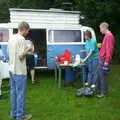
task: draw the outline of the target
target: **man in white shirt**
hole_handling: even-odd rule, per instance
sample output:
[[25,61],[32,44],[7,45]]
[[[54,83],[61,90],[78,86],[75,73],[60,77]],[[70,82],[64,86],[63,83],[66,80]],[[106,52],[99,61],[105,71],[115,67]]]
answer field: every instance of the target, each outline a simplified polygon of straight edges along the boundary
[[11,106],[11,116],[12,118],[16,118],[16,120],[27,120],[31,119],[32,115],[25,115],[25,105],[24,101],[25,97],[25,93],[27,80],[27,74],[26,61],[26,57],[27,53],[31,51],[32,49],[31,47],[27,47],[26,44],[24,36],[25,37],[29,32],[29,28],[30,30],[29,24],[26,22],[21,22],[18,27],[18,33],[13,35],[10,39],[8,43],[9,62],[10,79],[10,83],[11,91],[10,89]]

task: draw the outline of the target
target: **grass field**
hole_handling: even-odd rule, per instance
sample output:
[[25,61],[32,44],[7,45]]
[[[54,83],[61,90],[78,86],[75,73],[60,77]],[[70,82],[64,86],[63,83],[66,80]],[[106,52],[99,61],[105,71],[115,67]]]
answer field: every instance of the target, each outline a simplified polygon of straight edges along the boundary
[[[26,109],[27,112],[32,114],[33,115],[33,119],[31,120],[120,120],[120,65],[112,65],[112,71],[109,75],[109,90],[110,92],[108,96],[104,98],[99,99],[95,97],[89,98],[84,97],[80,98],[76,98],[75,96],[76,88],[68,87],[63,88],[59,89],[54,80],[54,73],[52,72],[45,72],[47,71],[37,73],[37,83],[34,85],[32,85],[30,80],[28,81],[27,96],[26,101],[27,107],[26,105],[27,111]],[[8,80],[4,80],[3,83],[3,93],[8,95],[6,96],[8,96],[7,100],[0,100],[0,120],[10,120],[9,113],[9,93]]]

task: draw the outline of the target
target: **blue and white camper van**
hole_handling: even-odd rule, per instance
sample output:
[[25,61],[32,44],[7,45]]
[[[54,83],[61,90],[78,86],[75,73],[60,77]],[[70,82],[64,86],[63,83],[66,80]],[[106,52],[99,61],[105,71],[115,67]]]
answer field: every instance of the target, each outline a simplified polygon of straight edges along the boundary
[[62,54],[66,49],[70,50],[73,56],[80,53],[80,49],[84,49],[84,31],[89,30],[91,31],[93,39],[94,37],[95,39],[95,33],[93,29],[89,27],[83,26],[79,24],[80,13],[77,11],[68,11],[52,9],[48,10],[25,9],[17,9],[13,8],[11,9],[10,10],[10,23],[0,24],[0,44],[2,45],[2,49],[6,57],[6,59],[8,59],[7,50],[7,45],[9,38],[12,34],[16,32],[18,25],[21,21],[25,21],[29,23],[31,28],[30,33],[30,35],[34,44],[35,48],[35,60],[36,64],[35,68],[37,69],[41,69],[45,68],[49,69],[53,69],[55,68],[55,64],[54,60],[55,56]]

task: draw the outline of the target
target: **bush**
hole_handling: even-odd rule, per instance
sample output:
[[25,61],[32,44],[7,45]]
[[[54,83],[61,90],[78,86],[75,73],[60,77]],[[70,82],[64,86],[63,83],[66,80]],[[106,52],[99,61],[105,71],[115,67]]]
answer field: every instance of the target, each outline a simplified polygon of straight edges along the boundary
[[120,34],[116,34],[115,37],[116,42],[115,43],[115,49],[113,59],[115,62],[120,63]]

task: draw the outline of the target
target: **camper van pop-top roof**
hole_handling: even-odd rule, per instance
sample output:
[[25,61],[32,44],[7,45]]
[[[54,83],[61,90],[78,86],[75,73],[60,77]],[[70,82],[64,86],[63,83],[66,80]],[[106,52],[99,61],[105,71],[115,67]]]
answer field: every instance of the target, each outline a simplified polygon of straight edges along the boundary
[[10,11],[10,22],[13,23],[18,23],[22,21],[26,21],[26,22],[30,23],[34,24],[32,23],[48,24],[67,24],[71,25],[69,24],[75,25],[77,24],[78,26],[79,22],[80,12],[78,11],[70,11],[58,10],[54,9],[46,10],[30,9],[20,9],[13,8],[9,9]]

